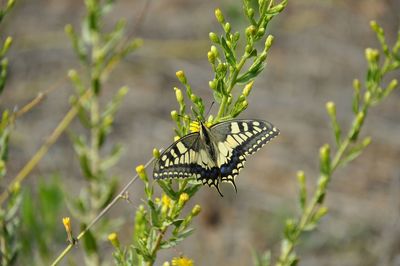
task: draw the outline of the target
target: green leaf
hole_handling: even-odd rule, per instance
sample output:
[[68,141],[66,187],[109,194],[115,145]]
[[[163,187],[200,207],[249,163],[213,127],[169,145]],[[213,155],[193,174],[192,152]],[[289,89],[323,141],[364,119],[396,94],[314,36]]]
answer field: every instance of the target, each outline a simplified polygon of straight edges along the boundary
[[184,192],[185,192],[191,197],[203,186],[200,184],[193,184],[195,185],[190,186],[186,188],[185,188]]
[[254,250],[252,250],[253,264],[256,266],[270,266],[271,264],[271,252],[269,251],[264,252],[262,255],[258,253]]
[[174,191],[167,182],[168,181],[158,180],[157,181],[157,182],[164,192],[168,197],[174,200],[178,200],[179,196],[179,193]]
[[264,63],[260,63],[244,74],[238,77],[236,81],[237,81],[238,84],[245,84],[251,81],[261,73],[265,66],[265,64]]
[[118,144],[113,147],[113,148],[110,155],[106,158],[101,161],[100,166],[101,170],[104,171],[110,168],[116,164],[119,160],[122,154],[123,149],[121,144]]
[[[97,242],[95,237],[92,233],[89,229],[83,237],[83,245],[85,250],[89,255],[93,254],[97,254],[98,250]],[[85,228],[87,226],[82,226],[82,228]]]
[[225,57],[230,66],[236,68],[236,60],[233,52],[229,46],[228,45],[225,38],[223,37],[221,37],[221,44],[223,48]]
[[159,208],[156,207],[152,200],[148,200],[148,204],[150,208],[151,212],[150,213],[152,225],[153,227],[160,228],[161,224],[160,225],[159,212]]

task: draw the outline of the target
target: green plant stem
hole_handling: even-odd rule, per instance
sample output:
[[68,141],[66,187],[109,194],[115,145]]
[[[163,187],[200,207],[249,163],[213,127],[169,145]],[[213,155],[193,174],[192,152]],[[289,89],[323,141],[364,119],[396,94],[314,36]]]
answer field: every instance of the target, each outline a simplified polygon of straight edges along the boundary
[[243,55],[241,59],[237,65],[235,70],[232,74],[232,76],[229,83],[229,87],[227,89],[227,93],[223,95],[221,104],[219,110],[217,114],[216,121],[220,121],[218,120],[225,115],[226,107],[229,95],[231,92],[236,83],[237,79],[237,75],[238,76],[246,61],[248,57],[245,55]]
[[92,97],[90,113],[91,117],[91,150],[91,170],[94,176],[98,176],[99,156],[99,104],[97,95],[93,96],[95,97]]
[[[164,235],[168,228],[169,227],[165,227],[161,228],[158,234],[154,245],[150,253],[152,258],[155,258],[157,252],[159,248]],[[154,261],[149,261],[145,264],[148,266],[152,266],[154,263]]]

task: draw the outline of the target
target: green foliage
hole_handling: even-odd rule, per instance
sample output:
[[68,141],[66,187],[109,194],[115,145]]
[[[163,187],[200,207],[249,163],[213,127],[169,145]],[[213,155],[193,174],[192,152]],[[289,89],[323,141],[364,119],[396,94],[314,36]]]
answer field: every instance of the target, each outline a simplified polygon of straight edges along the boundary
[[343,127],[337,122],[336,113],[336,108],[334,102],[329,102],[325,105],[331,122],[335,143],[333,151],[331,151],[330,145],[326,144],[321,147],[319,156],[320,164],[320,175],[318,179],[316,189],[312,197],[308,198],[306,186],[306,177],[303,171],[299,171],[297,175],[300,189],[299,198],[301,215],[294,219],[292,218],[287,220],[284,232],[284,237],[281,247],[281,252],[276,265],[281,266],[292,265],[296,265],[299,259],[295,251],[295,248],[303,232],[309,231],[315,229],[323,217],[327,214],[328,210],[324,205],[324,201],[327,193],[327,188],[335,171],[339,168],[344,166],[358,157],[371,141],[370,136],[360,140],[359,136],[367,115],[369,108],[379,104],[385,98],[397,87],[398,81],[394,79],[384,85],[386,75],[400,68],[400,32],[394,46],[390,49],[386,42],[383,29],[379,27],[377,23],[373,21],[370,26],[376,33],[381,46],[382,54],[376,49],[367,48],[365,52],[368,68],[364,87],[358,79],[353,82],[354,94],[352,101],[353,105],[353,120],[350,127],[345,135]]
[[38,265],[43,264],[48,264],[50,258],[54,251],[55,244],[65,243],[65,236],[62,229],[59,225],[60,215],[63,204],[63,195],[59,176],[55,175],[50,181],[42,178],[39,182],[37,191],[32,191],[24,189],[22,205],[21,206],[21,229],[20,238],[23,249],[18,263],[26,264],[30,264],[34,263]]
[[[214,123],[236,117],[247,108],[247,100],[255,79],[264,68],[268,51],[272,43],[273,36],[266,37],[266,27],[271,19],[284,9],[286,0],[276,5],[270,0],[259,1],[256,15],[248,0],[243,0],[243,10],[249,21],[249,26],[241,33],[232,31],[231,24],[226,21],[220,9],[215,9],[215,15],[222,28],[223,33],[219,36],[211,31],[209,35],[212,45],[208,54],[208,59],[214,72],[214,77],[209,83],[219,110],[215,117],[211,115],[205,119],[205,105],[200,97],[195,94],[184,72],[180,71],[176,72],[176,76],[184,88],[185,94],[178,88],[174,88],[179,110],[172,110],[171,115],[172,119],[176,124],[175,132],[178,138],[187,134],[193,125],[192,121],[200,120]],[[117,247],[114,254],[115,262],[119,265],[128,265],[126,261],[134,261],[136,265],[154,265],[158,250],[171,248],[177,245],[191,234],[193,230],[190,226],[192,220],[200,211],[200,206],[196,205],[188,215],[182,217],[182,211],[186,201],[193,197],[202,185],[197,182],[186,180],[171,181],[157,180],[164,193],[161,198],[154,197],[154,189],[150,183],[144,167],[138,166],[137,171],[145,186],[145,204],[141,205],[136,212],[135,227],[135,233],[132,245],[125,248]],[[263,48],[259,49],[255,46],[265,38]],[[159,151],[155,149],[154,156],[156,160],[159,156]],[[243,35],[244,46],[238,45],[240,40]],[[242,91],[234,94],[234,88]],[[189,105],[191,113],[186,109]],[[245,68],[247,61],[249,66]]]
[[[8,201],[4,205],[0,207],[0,264],[5,266],[8,265],[13,265],[16,263],[20,248],[20,243],[18,237],[18,232],[20,224],[19,210],[22,198],[21,196],[19,183],[10,190]],[[4,110],[0,116],[0,181],[2,184],[6,173],[6,165],[8,158],[8,156],[10,129],[13,119],[8,110]],[[7,77],[8,61],[6,57],[5,57],[12,43],[12,38],[8,36],[4,41],[0,41],[0,96],[5,88]],[[15,1],[13,0],[8,0],[4,7],[0,5],[0,25],[5,15],[13,8]]]
[[[68,74],[74,86],[76,94],[71,98],[71,103],[79,107],[78,116],[82,126],[87,129],[87,134],[77,134],[70,132],[71,139],[80,164],[81,172],[88,185],[81,190],[79,197],[69,200],[68,205],[73,216],[80,222],[83,229],[106,207],[115,196],[118,186],[117,178],[109,173],[110,168],[118,162],[122,152],[122,145],[116,143],[108,154],[103,154],[103,149],[108,137],[111,132],[115,116],[123,99],[129,90],[125,87],[120,88],[112,99],[104,107],[99,103],[104,84],[110,72],[118,62],[135,49],[142,43],[139,39],[125,40],[125,23],[122,19],[118,21],[111,32],[103,32],[101,27],[104,17],[112,7],[113,1],[85,1],[87,13],[81,27],[81,36],[77,35],[71,24],[66,26],[65,30],[71,40],[72,46],[82,65],[83,72],[74,70],[70,70]],[[87,264],[99,264],[101,260],[98,248],[101,240],[122,222],[118,219],[108,219],[104,218],[94,231],[87,231],[83,239],[83,245],[86,255],[85,260]]]

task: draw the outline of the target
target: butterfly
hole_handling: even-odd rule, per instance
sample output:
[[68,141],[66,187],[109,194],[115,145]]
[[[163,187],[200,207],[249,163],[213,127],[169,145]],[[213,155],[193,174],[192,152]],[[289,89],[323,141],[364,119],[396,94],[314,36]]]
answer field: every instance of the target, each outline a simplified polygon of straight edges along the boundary
[[244,166],[247,156],[254,153],[279,134],[279,130],[270,123],[262,120],[245,120],[236,119],[217,123],[209,127],[204,123],[200,121],[199,131],[188,134],[176,141],[164,151],[154,165],[153,175],[155,179],[188,178],[194,178],[209,186],[214,186],[222,197],[219,187],[220,182],[228,182],[232,184],[237,192],[237,188],[235,182],[236,177]]

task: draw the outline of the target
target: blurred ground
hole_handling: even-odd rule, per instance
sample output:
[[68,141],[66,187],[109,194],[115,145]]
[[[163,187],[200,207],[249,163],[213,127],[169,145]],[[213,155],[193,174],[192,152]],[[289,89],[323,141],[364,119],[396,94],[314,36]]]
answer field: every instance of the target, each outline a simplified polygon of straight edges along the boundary
[[[312,186],[318,172],[318,149],[323,143],[332,141],[324,103],[329,100],[337,102],[339,121],[348,126],[351,116],[352,80],[357,77],[362,80],[365,75],[364,47],[379,47],[374,35],[369,28],[369,21],[375,19],[386,31],[389,42],[393,41],[400,24],[400,2],[396,0],[319,1],[315,0],[290,1],[287,8],[272,24],[270,30],[275,37],[266,69],[255,84],[249,107],[242,117],[265,119],[274,123],[282,132],[280,136],[248,161],[247,165],[237,182],[239,192],[236,196],[229,186],[223,186],[224,198],[220,198],[214,190],[203,188],[192,202],[202,204],[203,211],[196,222],[197,232],[176,249],[160,253],[160,262],[182,252],[193,259],[197,265],[251,265],[251,248],[261,251],[267,249],[278,250],[284,219],[297,212],[295,171],[304,169]],[[212,100],[207,84],[212,77],[206,55],[209,48],[208,33],[217,30],[218,26],[213,16],[215,7],[220,7],[234,26],[243,25],[243,19],[236,17],[242,9],[238,1],[171,0],[167,1],[152,1],[147,15],[137,35],[145,39],[145,46],[118,67],[107,84],[106,98],[123,84],[131,88],[118,116],[110,142],[122,142],[127,150],[115,170],[124,184],[131,177],[135,165],[148,161],[153,147],[168,146],[172,137],[172,124],[169,114],[176,106],[172,88],[179,85],[174,73],[182,68],[197,92],[204,97],[208,106]],[[317,231],[303,238],[299,253],[301,258],[300,265],[400,265],[400,136],[400,94],[398,89],[380,106],[371,110],[363,136],[372,135],[373,141],[364,154],[348,167],[337,172],[330,187],[327,202],[330,212]],[[21,0],[6,20],[2,32],[13,36],[15,42],[8,57],[11,64],[9,83],[1,100],[1,108],[19,106],[36,96],[38,92],[55,88],[42,104],[18,121],[12,141],[9,171],[10,178],[22,167],[56,125],[68,109],[68,99],[72,92],[70,84],[64,79],[68,69],[77,67],[77,62],[62,28],[68,23],[78,26],[84,12],[82,1]],[[45,157],[28,183],[34,186],[37,176],[59,172],[72,193],[77,193],[82,182],[78,164],[67,136],[63,136]],[[119,1],[110,16],[110,24],[120,17],[126,17],[132,30],[145,1]],[[134,214],[131,206],[120,204],[119,214],[127,218],[127,224],[120,230],[130,232]],[[130,192],[133,201],[138,204],[142,188],[139,182]]]

